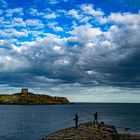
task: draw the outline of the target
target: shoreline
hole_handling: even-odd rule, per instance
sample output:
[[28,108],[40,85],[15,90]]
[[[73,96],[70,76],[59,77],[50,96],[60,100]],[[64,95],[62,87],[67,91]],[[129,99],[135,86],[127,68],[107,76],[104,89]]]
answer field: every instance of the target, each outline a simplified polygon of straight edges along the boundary
[[96,139],[103,140],[140,140],[140,133],[126,132],[127,133],[121,132],[123,133],[117,132],[115,126],[106,124],[103,125],[99,124],[101,128],[93,126],[93,123],[91,122],[83,122],[85,123],[80,123],[78,129],[77,129],[74,127],[65,128],[57,131],[50,134],[49,134],[41,139],[42,140],[69,140],[92,140]]
[[0,103],[0,105],[70,105],[72,103]]

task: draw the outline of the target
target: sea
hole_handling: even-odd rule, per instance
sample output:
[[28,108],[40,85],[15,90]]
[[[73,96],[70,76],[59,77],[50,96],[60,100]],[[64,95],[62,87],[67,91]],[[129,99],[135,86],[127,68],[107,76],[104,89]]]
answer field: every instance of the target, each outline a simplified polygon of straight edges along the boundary
[[99,117],[99,121],[101,121],[105,123],[106,124],[111,124],[115,126],[118,132],[126,132],[125,128],[129,128],[127,132],[140,133],[140,104],[128,103],[73,103],[75,104],[63,105],[0,105],[0,140],[40,140],[45,136],[51,133],[61,129],[74,126],[74,121],[75,113],[77,113],[79,117],[79,122],[93,121],[93,113],[98,112]]

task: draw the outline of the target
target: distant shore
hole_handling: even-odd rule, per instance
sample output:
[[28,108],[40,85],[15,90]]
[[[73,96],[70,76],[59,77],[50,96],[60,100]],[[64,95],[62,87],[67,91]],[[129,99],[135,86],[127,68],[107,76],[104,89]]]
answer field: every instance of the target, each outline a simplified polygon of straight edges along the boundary
[[111,125],[101,125],[100,128],[94,127],[93,126],[92,122],[85,122],[80,124],[78,129],[75,129],[75,127],[72,127],[60,130],[49,135],[41,139],[42,140],[74,140],[92,140],[96,139],[103,140],[140,140],[140,134],[126,133],[119,133],[117,132],[115,127]]
[[52,96],[40,94],[36,94],[29,92],[28,93],[28,89],[21,89],[21,92],[10,95],[0,95],[0,104],[7,105],[5,104],[10,105],[46,105],[61,104],[70,104],[70,101],[65,97],[58,97],[54,96],[54,97]]

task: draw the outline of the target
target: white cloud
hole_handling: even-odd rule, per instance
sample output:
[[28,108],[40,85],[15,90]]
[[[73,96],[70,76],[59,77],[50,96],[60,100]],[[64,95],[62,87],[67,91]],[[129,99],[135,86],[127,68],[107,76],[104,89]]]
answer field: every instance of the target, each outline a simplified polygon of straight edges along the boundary
[[6,39],[10,38],[10,40],[14,40],[12,39],[16,37],[18,38],[23,37],[27,37],[28,35],[28,31],[25,29],[23,29],[19,31],[13,28],[8,28],[10,29],[0,30],[0,35],[2,38],[6,38]]
[[34,29],[39,29],[44,28],[44,25],[41,20],[37,19],[27,19],[25,22],[27,26],[32,27],[36,28]]
[[[3,18],[1,18],[2,24],[6,25],[4,29],[0,30],[0,34],[3,39],[0,40],[1,51],[0,54],[1,58],[0,62],[0,66],[2,67],[1,71],[6,72],[11,69],[12,72],[17,72],[24,69],[31,75],[35,75],[34,80],[46,81],[51,83],[51,80],[55,79],[59,79],[67,83],[73,83],[77,82],[83,85],[89,83],[96,85],[101,82],[104,83],[110,83],[115,81],[116,77],[119,82],[121,73],[124,73],[125,65],[122,70],[120,67],[121,63],[128,63],[129,59],[134,57],[135,52],[139,52],[138,47],[140,43],[139,39],[140,37],[140,29],[139,22],[140,24],[139,14],[125,13],[111,13],[108,17],[103,17],[103,12],[99,10],[94,9],[93,5],[81,5],[82,11],[74,9],[67,11],[61,11],[67,18],[71,19],[70,15],[75,18],[72,22],[72,29],[69,25],[69,36],[61,37],[59,35],[55,35],[51,33],[44,33],[46,26],[56,32],[65,31],[65,26],[61,27],[58,22],[50,22],[57,17],[56,13],[48,10],[45,14],[46,18],[45,22],[40,19],[27,19],[25,22],[21,17],[11,18],[7,21]],[[106,31],[103,31],[99,28],[90,23],[92,19],[96,19],[95,22],[98,20],[102,23],[106,24],[111,23]],[[20,41],[20,37],[27,37],[29,33],[33,38],[29,39],[33,41]],[[37,9],[31,9],[30,14],[37,16],[39,13]],[[21,47],[17,47],[14,43],[20,43]],[[14,28],[23,27],[19,30]],[[127,81],[125,77],[121,77],[125,79],[121,80]],[[134,67],[138,68],[134,61],[133,62],[136,66]],[[43,76],[39,77],[40,72]],[[11,40],[15,38],[18,40]],[[124,26],[120,26],[121,23]],[[50,14],[46,14],[47,12]],[[131,77],[129,77],[132,81]],[[26,81],[27,83],[30,81]]]
[[56,4],[60,2],[57,0],[49,0],[50,5],[51,4]]
[[19,71],[28,67],[28,63],[25,58],[17,58],[17,56],[7,55],[3,56],[0,56],[0,65],[1,67],[0,72],[3,72],[1,73],[6,72],[10,72]]
[[139,24],[140,22],[140,13],[136,14],[128,13],[111,13],[108,17],[104,17],[103,19],[103,17],[99,18],[99,21],[102,23],[108,23],[112,22],[118,24]]
[[11,44],[16,40],[9,40],[1,39],[0,42],[0,47],[4,47],[3,48],[4,51],[4,48],[9,49],[11,49],[12,44],[11,46]]
[[89,70],[85,72],[88,73],[86,74],[93,75],[98,73],[94,70]]
[[74,9],[70,10],[68,12],[69,15],[78,20],[82,18],[82,15],[80,15],[79,11],[78,11]]
[[26,27],[26,25],[22,18],[14,18],[13,17],[12,22],[13,27]]
[[84,16],[80,21],[80,22],[84,23],[82,22],[88,23],[88,21],[92,18],[88,16]]
[[57,46],[55,45],[53,49],[55,52],[61,52],[62,50],[63,49],[59,46]]
[[55,32],[56,31],[63,31],[63,28],[58,26],[57,26],[53,28]]
[[65,66],[69,65],[70,63],[68,59],[69,58],[64,58],[66,57],[59,59],[54,61],[53,65],[58,67]]
[[20,38],[21,37],[27,37],[28,35],[28,31],[24,29],[21,31],[13,30],[12,32],[13,36]]
[[30,15],[35,16],[43,16],[45,14],[41,12],[40,13],[37,9],[33,8],[30,8],[28,12]]
[[8,33],[2,30],[0,30],[0,37],[5,38],[3,37],[9,38],[10,36]]
[[56,45],[53,47],[52,46],[53,53],[55,53],[59,55],[61,55],[65,54],[64,50],[65,49],[60,46]]
[[48,83],[52,83],[61,82],[61,80],[60,79],[56,79],[48,78],[44,76],[35,76],[34,79],[41,83],[43,82]]
[[55,12],[47,14],[46,15],[45,13],[44,18],[49,19],[55,19],[57,16]]
[[83,25],[75,27],[70,33],[75,37],[77,37],[77,41],[78,40],[81,42],[86,42],[91,41],[97,36],[103,33],[102,32],[99,28],[94,28],[89,24],[85,25]]
[[94,22],[99,18],[101,19],[103,17],[104,13],[104,12],[98,9],[94,9],[93,5],[91,4],[83,4],[81,5],[80,5],[78,9],[72,9],[68,11],[64,10],[58,10],[58,12],[65,14],[63,15],[70,17],[68,16],[75,18],[78,22],[85,23],[89,23],[90,20]]
[[96,10],[94,9],[92,4],[84,4],[80,6],[82,7],[81,8],[84,13],[84,14],[88,15],[97,16],[102,16],[105,14],[100,10]]
[[66,2],[70,0],[50,0],[46,2],[49,2],[47,3],[53,4],[57,4],[61,2]]
[[63,28],[57,25],[59,24],[56,22],[52,22],[48,24],[47,24],[49,28],[53,29],[55,32],[63,31]]
[[23,8],[19,7],[19,8],[10,9],[6,10],[6,14],[5,17],[13,17],[15,13],[17,15],[15,16],[20,16],[20,17],[24,15]]

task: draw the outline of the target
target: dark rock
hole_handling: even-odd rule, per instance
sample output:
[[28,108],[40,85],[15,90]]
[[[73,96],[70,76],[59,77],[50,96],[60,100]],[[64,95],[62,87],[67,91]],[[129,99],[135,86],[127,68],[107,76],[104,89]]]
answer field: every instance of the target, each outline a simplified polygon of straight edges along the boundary
[[78,128],[78,129],[73,128],[75,127],[68,128],[61,130],[49,135],[42,139],[43,140],[96,140],[94,139],[101,140],[117,140],[117,133],[115,127],[111,125],[106,125],[98,127],[94,127],[93,124],[93,122],[84,122],[86,123],[81,123]]

